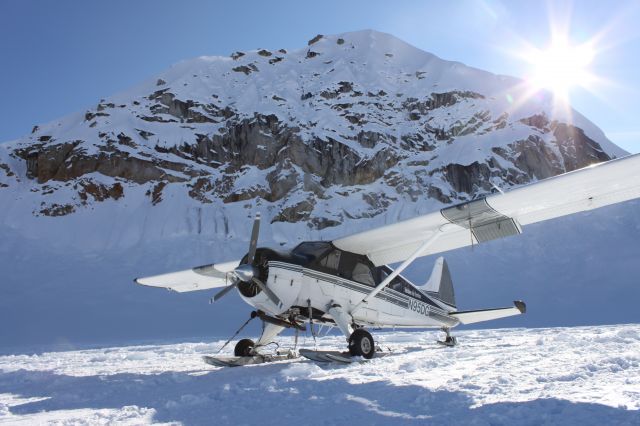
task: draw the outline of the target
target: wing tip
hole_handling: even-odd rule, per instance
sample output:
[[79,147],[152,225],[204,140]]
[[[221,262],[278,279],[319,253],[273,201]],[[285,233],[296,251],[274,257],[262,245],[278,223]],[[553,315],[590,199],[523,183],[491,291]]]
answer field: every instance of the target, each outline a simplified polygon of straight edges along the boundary
[[520,312],[522,314],[526,313],[526,306],[525,302],[521,300],[516,300],[518,301],[514,301],[514,305]]
[[132,281],[136,284],[149,287],[149,286],[153,287],[153,285],[144,277],[138,277],[140,278],[136,278]]
[[136,278],[132,281],[136,284],[148,287],[156,287],[143,277],[141,278]]
[[140,281],[145,279],[143,278],[136,278],[132,281],[136,284],[148,287],[160,288],[164,288],[169,291],[174,292],[178,292],[178,291],[168,286],[160,286],[152,284],[148,282],[145,282]]

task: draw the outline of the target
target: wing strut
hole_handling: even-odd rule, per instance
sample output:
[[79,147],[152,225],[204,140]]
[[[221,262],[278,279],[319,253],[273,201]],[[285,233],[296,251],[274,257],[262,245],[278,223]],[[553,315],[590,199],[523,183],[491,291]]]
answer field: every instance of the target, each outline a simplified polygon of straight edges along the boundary
[[372,298],[376,296],[381,291],[395,278],[405,269],[418,257],[431,245],[438,239],[442,232],[439,230],[432,235],[409,257],[396,269],[367,295],[350,311],[351,315],[354,315],[356,311],[357,311]]

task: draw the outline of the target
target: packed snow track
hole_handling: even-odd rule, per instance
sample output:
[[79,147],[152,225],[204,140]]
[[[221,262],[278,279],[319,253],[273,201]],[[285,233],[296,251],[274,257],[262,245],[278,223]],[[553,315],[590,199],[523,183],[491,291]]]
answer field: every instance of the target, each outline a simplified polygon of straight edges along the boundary
[[[238,368],[214,368],[203,363],[201,356],[213,354],[223,341],[122,347],[0,356],[0,424],[75,423],[259,424],[270,425],[293,424],[493,424],[617,424],[640,425],[640,324],[575,328],[478,330],[457,333],[460,344],[452,349],[435,344],[439,332],[373,332],[380,344],[393,350],[395,355],[351,365],[319,364],[303,359]],[[340,336],[318,338],[318,347],[340,349],[345,345]],[[313,338],[300,339],[305,347],[313,347]],[[293,344],[292,337],[284,337],[282,347]]]

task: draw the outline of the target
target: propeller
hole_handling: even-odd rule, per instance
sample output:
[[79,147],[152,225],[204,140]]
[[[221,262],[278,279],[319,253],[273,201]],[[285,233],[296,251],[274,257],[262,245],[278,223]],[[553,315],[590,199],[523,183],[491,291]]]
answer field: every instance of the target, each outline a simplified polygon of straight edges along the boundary
[[259,234],[260,224],[260,220],[261,218],[259,212],[255,218],[252,230],[249,250],[247,264],[252,265],[253,263],[256,251]]
[[247,262],[237,266],[234,270],[227,273],[226,278],[233,277],[232,283],[214,295],[212,301],[215,302],[224,296],[230,291],[241,283],[254,283],[259,289],[263,291],[272,302],[278,306],[282,304],[279,298],[258,278],[257,265],[254,264],[259,234],[260,224],[260,214],[258,213],[254,221],[251,236],[248,255],[247,253]]
[[236,287],[237,283],[235,280],[232,284],[227,286],[220,291],[215,294],[211,300],[212,303],[215,302],[221,298],[234,288]]

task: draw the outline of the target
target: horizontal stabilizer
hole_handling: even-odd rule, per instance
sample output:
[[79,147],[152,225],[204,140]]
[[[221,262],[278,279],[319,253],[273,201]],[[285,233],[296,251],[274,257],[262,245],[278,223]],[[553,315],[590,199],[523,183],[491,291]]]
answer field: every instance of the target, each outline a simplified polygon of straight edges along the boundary
[[166,288],[178,292],[185,292],[223,287],[228,286],[227,273],[233,271],[239,264],[239,260],[224,263],[207,265],[185,270],[147,277],[135,279],[135,283],[147,286]]
[[515,301],[513,307],[479,310],[452,312],[449,315],[459,320],[461,324],[469,324],[492,320],[517,315],[526,313],[526,306],[524,302],[520,301]]

